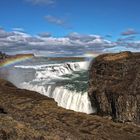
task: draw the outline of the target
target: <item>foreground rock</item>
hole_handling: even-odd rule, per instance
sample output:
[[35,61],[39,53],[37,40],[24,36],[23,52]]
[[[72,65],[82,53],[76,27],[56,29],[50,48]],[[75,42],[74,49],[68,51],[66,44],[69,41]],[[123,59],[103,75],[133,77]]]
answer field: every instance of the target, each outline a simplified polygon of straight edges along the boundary
[[98,56],[92,63],[90,69],[90,86],[89,95],[93,105],[97,107],[97,114],[102,116],[105,115],[112,116],[113,119],[120,122],[133,122],[139,124],[140,124],[140,53],[122,52],[123,53],[113,54],[106,54]]
[[0,79],[0,140],[65,140],[63,139],[72,140],[129,140],[140,140],[140,127],[128,124],[120,124],[115,123],[110,120],[96,116],[88,115],[82,113],[78,113],[64,109],[60,108],[53,100],[46,97],[35,92],[24,90],[18,89],[10,83]]

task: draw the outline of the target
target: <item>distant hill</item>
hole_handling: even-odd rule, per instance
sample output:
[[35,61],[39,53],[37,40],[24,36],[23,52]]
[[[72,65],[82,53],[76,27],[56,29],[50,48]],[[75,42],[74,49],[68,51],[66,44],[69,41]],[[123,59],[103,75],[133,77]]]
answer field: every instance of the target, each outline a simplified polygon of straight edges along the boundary
[[13,62],[18,62],[24,60],[29,59],[35,56],[33,55],[35,54],[22,54],[12,55],[8,55],[4,53],[0,52],[0,66],[4,66],[8,64],[11,64]]
[[4,59],[9,57],[7,54],[0,52],[0,60]]

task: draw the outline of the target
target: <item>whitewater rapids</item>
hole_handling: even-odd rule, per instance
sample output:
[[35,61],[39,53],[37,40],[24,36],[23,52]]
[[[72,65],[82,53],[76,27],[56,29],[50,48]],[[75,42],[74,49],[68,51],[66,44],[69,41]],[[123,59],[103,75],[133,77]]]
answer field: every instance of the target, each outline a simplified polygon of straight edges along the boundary
[[[35,71],[35,77],[32,81],[26,82],[24,82],[20,84],[20,88],[34,91],[39,92],[39,93],[54,99],[57,103],[59,107],[60,106],[67,109],[73,110],[79,112],[83,112],[88,114],[95,113],[96,109],[92,107],[87,91],[85,91],[83,86],[81,85],[85,85],[87,81],[82,81],[84,80],[79,81],[76,79],[79,79],[79,72],[82,71],[87,71],[88,67],[88,62],[71,62],[67,63],[55,64],[39,65],[27,66],[23,65],[19,65],[15,66],[15,68],[20,69],[34,69]],[[75,85],[81,86],[80,87],[77,88]]]

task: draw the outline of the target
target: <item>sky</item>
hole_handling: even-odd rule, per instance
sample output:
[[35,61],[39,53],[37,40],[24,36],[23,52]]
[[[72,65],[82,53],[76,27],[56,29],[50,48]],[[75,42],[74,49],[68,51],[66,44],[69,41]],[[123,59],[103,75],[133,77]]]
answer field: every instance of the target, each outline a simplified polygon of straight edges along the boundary
[[0,3],[0,51],[2,51],[13,54],[18,53],[25,53],[32,52],[38,55],[61,56],[79,56],[87,54],[89,52],[105,53],[106,52],[133,51],[140,51],[140,31],[139,27],[140,23],[140,15],[139,17],[140,10],[139,6],[140,4],[140,0],[1,0]]

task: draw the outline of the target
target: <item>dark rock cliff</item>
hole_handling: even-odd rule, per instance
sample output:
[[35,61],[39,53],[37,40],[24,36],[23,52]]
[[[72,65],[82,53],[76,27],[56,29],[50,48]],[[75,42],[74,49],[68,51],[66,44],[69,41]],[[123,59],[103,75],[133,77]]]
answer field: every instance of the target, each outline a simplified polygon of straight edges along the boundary
[[122,52],[123,53],[111,54],[107,54],[101,55],[94,59],[91,64],[89,72],[90,77],[89,84],[89,96],[93,105],[96,106],[97,110],[97,114],[103,116],[111,116],[115,121],[124,122],[133,122],[139,124],[140,124],[140,53]]

